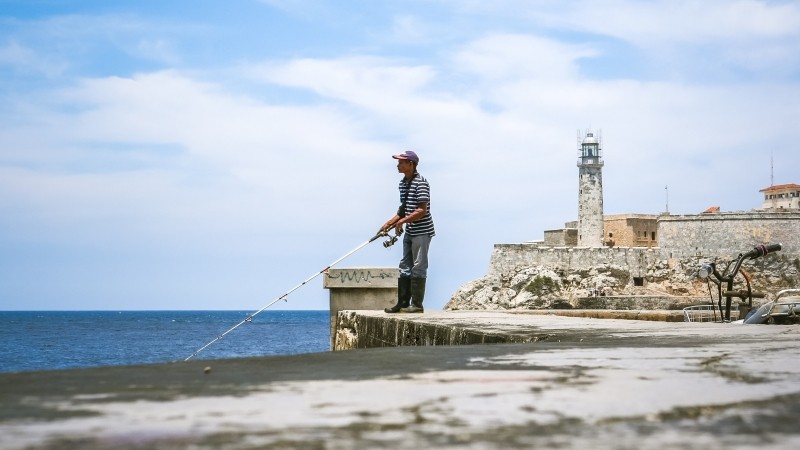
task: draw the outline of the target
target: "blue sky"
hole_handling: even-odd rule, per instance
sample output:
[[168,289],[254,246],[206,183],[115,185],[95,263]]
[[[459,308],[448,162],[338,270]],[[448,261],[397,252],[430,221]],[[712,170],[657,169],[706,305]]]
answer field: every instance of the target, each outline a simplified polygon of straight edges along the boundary
[[[412,148],[421,155],[420,172],[430,180],[437,233],[431,248],[427,304],[440,309],[458,287],[485,274],[493,244],[531,241],[577,217],[577,131],[603,130],[605,213],[660,214],[668,202],[671,213],[696,213],[717,204],[726,212],[760,207],[760,190],[774,183],[799,183],[800,152],[794,148],[800,116],[800,1],[412,1],[231,0],[227,1],[0,1],[0,309],[258,309],[371,237],[398,206],[397,173],[391,154]],[[400,250],[374,243],[337,266],[396,266]],[[320,278],[275,308],[327,309]]]

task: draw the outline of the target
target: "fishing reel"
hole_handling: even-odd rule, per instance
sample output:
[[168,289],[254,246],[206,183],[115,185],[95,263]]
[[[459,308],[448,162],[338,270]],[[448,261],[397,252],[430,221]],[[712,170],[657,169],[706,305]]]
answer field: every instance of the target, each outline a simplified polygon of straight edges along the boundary
[[387,240],[386,240],[382,243],[385,248],[389,248],[390,247],[396,243],[398,239],[397,235],[393,236],[389,236]]

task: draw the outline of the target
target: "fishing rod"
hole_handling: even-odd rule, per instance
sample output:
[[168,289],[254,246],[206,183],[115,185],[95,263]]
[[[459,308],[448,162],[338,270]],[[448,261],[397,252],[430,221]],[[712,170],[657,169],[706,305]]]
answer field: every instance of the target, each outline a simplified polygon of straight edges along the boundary
[[367,241],[361,244],[331,263],[327,266],[309,277],[276,299],[257,311],[249,315],[244,319],[197,350],[183,360],[188,361],[208,347],[215,343],[240,326],[248,322],[252,321],[254,317],[276,303],[282,300],[286,300],[289,294],[300,288],[321,274],[325,273],[332,267],[374,241],[384,236],[390,237],[382,244],[387,248],[391,246],[398,240],[399,234],[392,236],[389,235],[388,230],[397,222],[395,221],[387,227],[387,231],[381,230],[374,236]]

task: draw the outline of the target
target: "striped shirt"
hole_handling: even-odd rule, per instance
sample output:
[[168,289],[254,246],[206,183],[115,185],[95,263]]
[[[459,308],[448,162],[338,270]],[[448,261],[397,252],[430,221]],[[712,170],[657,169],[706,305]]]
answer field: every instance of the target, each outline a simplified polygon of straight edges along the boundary
[[416,210],[420,203],[427,203],[427,210],[425,215],[416,221],[407,224],[406,231],[409,236],[422,235],[427,234],[434,235],[434,225],[431,213],[430,190],[429,184],[427,180],[416,171],[410,184],[406,182],[405,178],[401,179],[399,183],[400,198],[402,206],[403,199],[408,195],[405,204],[405,216],[409,215]]

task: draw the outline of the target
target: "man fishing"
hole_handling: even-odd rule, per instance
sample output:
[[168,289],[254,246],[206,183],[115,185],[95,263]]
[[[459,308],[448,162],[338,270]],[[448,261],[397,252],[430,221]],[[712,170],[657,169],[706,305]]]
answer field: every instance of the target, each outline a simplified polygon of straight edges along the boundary
[[380,228],[384,233],[395,227],[396,235],[400,236],[406,229],[403,239],[403,254],[399,265],[400,273],[398,280],[398,301],[392,308],[385,308],[385,313],[424,313],[423,303],[425,292],[428,264],[428,252],[431,240],[435,233],[433,220],[430,211],[430,189],[428,181],[416,171],[420,159],[415,152],[409,150],[391,157],[397,160],[397,170],[404,175],[399,184],[400,199],[401,203],[396,214]]

